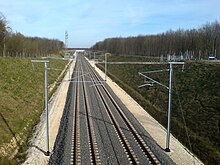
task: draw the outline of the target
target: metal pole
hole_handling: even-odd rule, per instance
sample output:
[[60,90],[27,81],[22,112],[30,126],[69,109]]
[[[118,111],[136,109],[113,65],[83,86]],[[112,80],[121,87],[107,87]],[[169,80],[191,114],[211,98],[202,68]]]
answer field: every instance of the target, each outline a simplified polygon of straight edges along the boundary
[[94,53],[94,69],[95,67],[96,62],[95,55],[95,51]]
[[3,44],[3,57],[5,57],[5,52],[6,42],[5,44],[6,40],[5,42],[6,38],[4,35]]
[[71,80],[70,71],[70,67],[71,63],[70,62],[68,67],[69,71],[69,82]]
[[45,99],[46,115],[46,138],[47,152],[44,154],[47,156],[49,156],[50,152],[49,151],[49,127],[48,112],[48,69],[47,62],[45,62]]
[[[177,64],[182,65],[184,66],[184,62],[169,62],[170,66],[169,72],[170,70],[169,77],[169,87],[166,86],[151,78],[143,74],[144,73],[153,73],[152,71],[148,72],[146,72],[140,73],[139,71],[139,75],[140,75],[148,79],[153,82],[158,84],[168,89],[169,91],[168,109],[168,118],[167,129],[166,146],[165,150],[166,152],[170,152],[170,127],[171,123],[170,125],[171,115],[171,107],[172,91],[172,83],[173,69],[173,65]],[[138,87],[143,87],[149,84],[144,84]],[[154,71],[157,72],[159,71]]]
[[107,53],[105,53],[105,81],[107,81]]
[[68,49],[68,31],[65,31],[65,48],[67,52]]
[[169,82],[169,94],[168,109],[168,118],[167,131],[166,146],[165,152],[166,150],[166,152],[170,152],[170,147],[169,149],[170,143],[170,127],[171,111],[171,101],[172,97],[171,99],[172,95],[172,78],[173,70],[172,63],[170,63],[170,67]]
[[95,51],[94,54],[94,60],[93,58],[94,66],[94,70],[95,68],[96,61],[95,58]]

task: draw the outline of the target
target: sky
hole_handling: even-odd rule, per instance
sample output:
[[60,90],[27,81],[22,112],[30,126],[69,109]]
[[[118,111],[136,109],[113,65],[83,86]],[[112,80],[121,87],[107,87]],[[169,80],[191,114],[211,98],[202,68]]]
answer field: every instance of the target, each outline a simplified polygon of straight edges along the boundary
[[43,37],[65,41],[65,31],[68,31],[68,47],[83,48],[90,47],[96,43],[96,42],[104,40],[106,38],[135,36],[139,35],[156,34],[164,32],[171,29],[174,30],[181,28],[186,29],[198,28],[209,22],[217,21],[220,22],[220,0],[0,0],[0,12],[6,17],[9,27],[11,27],[14,32],[20,32],[26,36],[39,37]]

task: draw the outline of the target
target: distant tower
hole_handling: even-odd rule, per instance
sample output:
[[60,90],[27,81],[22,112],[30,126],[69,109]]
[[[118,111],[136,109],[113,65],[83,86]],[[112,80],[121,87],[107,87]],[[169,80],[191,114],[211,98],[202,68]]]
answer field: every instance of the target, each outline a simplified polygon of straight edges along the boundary
[[69,32],[65,31],[65,49],[69,48],[68,47],[68,33]]

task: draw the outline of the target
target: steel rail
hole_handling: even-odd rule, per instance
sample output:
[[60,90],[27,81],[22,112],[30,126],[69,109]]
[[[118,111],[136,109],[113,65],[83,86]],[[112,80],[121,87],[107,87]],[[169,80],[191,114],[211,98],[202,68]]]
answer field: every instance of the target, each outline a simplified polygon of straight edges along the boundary
[[[91,155],[90,154],[91,163],[95,165],[99,165],[101,164],[100,157],[96,140],[96,138],[93,125],[91,118],[91,113],[89,104],[88,99],[88,95],[85,81],[84,80],[84,76],[81,77],[83,84],[82,86],[83,90],[83,94],[85,109],[86,112],[87,126],[88,137],[90,153]],[[82,71],[83,71],[82,66],[82,65],[80,66]]]
[[[81,164],[80,147],[80,128],[79,107],[79,83],[76,83],[75,86],[75,94],[74,98],[75,98],[74,102],[75,102],[73,114],[73,123],[72,140],[72,145],[71,160],[70,164],[73,165],[77,164]],[[77,72],[76,77],[78,77],[78,73]],[[76,66],[77,64],[79,62],[76,62]]]

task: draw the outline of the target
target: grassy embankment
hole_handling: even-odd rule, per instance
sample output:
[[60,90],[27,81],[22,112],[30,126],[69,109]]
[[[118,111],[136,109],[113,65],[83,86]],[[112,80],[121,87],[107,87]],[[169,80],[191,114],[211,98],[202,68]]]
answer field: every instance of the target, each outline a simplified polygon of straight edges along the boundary
[[[191,145],[191,150],[206,164],[220,164],[220,88],[220,63],[208,62],[186,62],[184,72],[181,71],[181,67],[174,67],[173,85],[172,114],[171,132],[186,146],[190,149],[189,143],[187,139],[183,117],[184,116],[189,134]],[[155,85],[152,87],[147,86],[143,88],[138,88],[139,85],[143,84],[143,79],[137,74],[140,72],[162,69],[167,69],[168,65],[108,65],[109,76],[125,90],[148,112],[166,128],[167,122],[167,112],[168,92],[165,88]],[[148,61],[148,58],[142,57],[118,56],[109,56],[107,61]],[[160,73],[153,73],[149,75],[163,84],[168,84],[168,72],[164,72]],[[103,66],[99,65],[103,70]]]
[[[0,164],[18,164],[25,156],[25,152],[28,146],[28,139],[33,131],[34,126],[39,122],[41,113],[44,109],[44,63],[35,63],[34,66],[34,71],[33,71],[31,62],[31,58],[0,58]],[[61,60],[49,59],[49,67],[54,68],[59,68],[63,69],[68,62],[68,61]],[[62,71],[56,71],[50,70],[48,74],[49,74],[49,84],[53,83],[58,77]],[[16,155],[16,150],[19,152]]]

